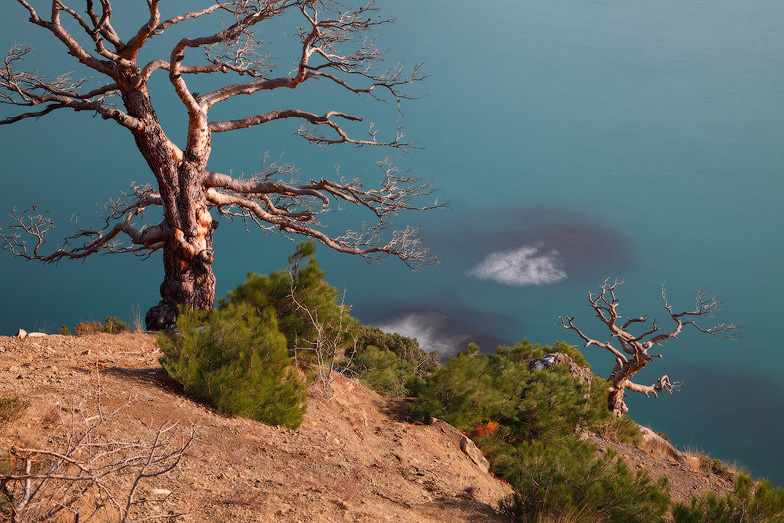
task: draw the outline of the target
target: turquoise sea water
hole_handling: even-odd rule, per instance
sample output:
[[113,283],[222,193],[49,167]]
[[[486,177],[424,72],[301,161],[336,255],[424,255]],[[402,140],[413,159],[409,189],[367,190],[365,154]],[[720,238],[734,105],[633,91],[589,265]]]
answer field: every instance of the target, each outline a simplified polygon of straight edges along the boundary
[[[423,224],[430,244],[444,262],[417,275],[393,260],[370,266],[358,259],[321,249],[316,253],[332,284],[347,289],[359,319],[416,336],[425,347],[451,354],[476,340],[485,351],[526,338],[541,344],[579,340],[556,324],[556,315],[576,315],[579,326],[595,337],[605,336],[587,303],[586,296],[609,276],[626,281],[619,291],[624,315],[666,317],[660,294],[665,280],[671,305],[685,309],[693,306],[693,292],[701,285],[727,302],[718,321],[741,323],[747,333],[734,343],[687,331],[661,348],[664,358],[651,364],[638,381],[651,383],[663,373],[683,382],[681,393],[656,399],[629,397],[634,420],[666,432],[678,446],[706,451],[713,457],[741,463],[753,473],[784,485],[784,353],[781,295],[784,290],[784,53],[784,4],[776,0],[690,2],[495,0],[486,2],[397,0],[378,2],[397,23],[382,30],[382,46],[390,48],[390,63],[424,61],[429,78],[412,89],[421,99],[404,105],[406,134],[423,148],[406,155],[367,149],[314,150],[292,138],[296,123],[214,137],[213,169],[252,172],[265,151],[302,166],[304,176],[326,176],[338,162],[343,173],[374,175],[374,161],[390,154],[416,174],[435,183],[452,203],[448,210],[402,216],[400,223]],[[0,212],[32,204],[58,210],[58,235],[67,233],[70,213],[78,213],[82,224],[95,224],[94,207],[136,182],[145,183],[151,178],[126,132],[90,115],[57,114],[0,128]],[[3,254],[0,259],[4,298],[0,304],[0,329],[3,334],[39,327],[54,333],[60,325],[115,315],[128,320],[157,302],[162,269],[159,256],[143,263],[131,258],[105,257],[44,267]],[[277,236],[245,232],[241,224],[225,224],[216,232],[216,270],[219,294],[236,286],[250,269],[259,273],[281,268],[294,243]],[[58,43],[42,30],[26,24],[22,9],[10,4],[0,23],[0,48],[19,42],[35,42],[37,68],[75,68]],[[273,102],[325,112],[334,109],[361,114],[393,129],[396,123],[384,107],[312,89],[299,98],[283,96]],[[181,140],[181,111],[161,81],[161,115]],[[609,355],[593,347],[585,352],[597,373],[606,375],[613,363]],[[335,216],[334,227],[356,224],[357,216]]]

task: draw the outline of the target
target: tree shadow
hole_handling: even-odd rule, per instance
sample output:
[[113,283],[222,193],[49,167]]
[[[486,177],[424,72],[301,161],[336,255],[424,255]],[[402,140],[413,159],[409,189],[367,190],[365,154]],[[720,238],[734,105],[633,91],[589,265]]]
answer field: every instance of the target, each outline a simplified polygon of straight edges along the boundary
[[102,373],[122,379],[145,385],[151,385],[155,387],[166,391],[170,393],[194,399],[184,392],[183,386],[175,380],[169,376],[165,369],[159,367],[155,368],[137,368],[131,369],[117,366],[105,368],[100,371]]

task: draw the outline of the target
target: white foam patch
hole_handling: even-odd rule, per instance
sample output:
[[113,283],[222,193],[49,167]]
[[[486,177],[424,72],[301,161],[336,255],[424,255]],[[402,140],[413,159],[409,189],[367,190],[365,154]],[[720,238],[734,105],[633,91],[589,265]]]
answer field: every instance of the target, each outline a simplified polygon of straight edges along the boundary
[[403,336],[417,339],[420,347],[428,353],[437,350],[441,356],[451,356],[462,350],[460,346],[464,338],[460,336],[445,336],[443,332],[439,332],[439,325],[445,321],[445,317],[435,314],[423,314],[411,313],[399,318],[377,325],[381,330],[390,333],[397,333]]
[[483,280],[492,280],[504,284],[514,286],[541,285],[550,284],[566,279],[567,275],[563,268],[563,263],[560,259],[557,251],[553,250],[547,253],[540,253],[541,244],[536,245],[527,245],[515,250],[494,252],[490,254],[474,268],[470,270],[468,274]]

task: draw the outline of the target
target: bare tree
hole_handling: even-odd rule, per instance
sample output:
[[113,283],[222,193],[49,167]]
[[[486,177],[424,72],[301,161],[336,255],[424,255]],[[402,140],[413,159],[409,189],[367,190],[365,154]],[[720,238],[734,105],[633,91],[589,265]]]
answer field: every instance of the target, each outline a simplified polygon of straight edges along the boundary
[[[655,319],[647,326],[648,314],[642,317],[622,319],[617,310],[620,302],[616,295],[616,289],[623,283],[616,280],[612,284],[608,278],[601,287],[601,293],[589,293],[589,302],[600,320],[610,331],[610,336],[617,339],[620,348],[615,347],[610,341],[603,342],[589,337],[574,324],[575,316],[559,317],[562,327],[576,332],[585,342],[585,348],[594,345],[606,349],[615,356],[615,365],[608,378],[611,384],[608,390],[607,402],[609,410],[619,417],[629,412],[624,400],[626,390],[639,392],[649,397],[651,393],[656,398],[661,391],[672,393],[673,389],[678,387],[678,382],[673,383],[667,375],[663,375],[653,385],[641,385],[631,381],[634,376],[655,358],[661,358],[662,354],[649,354],[649,350],[655,345],[660,346],[669,339],[677,338],[684,326],[690,326],[701,332],[721,338],[738,339],[742,334],[738,325],[721,323],[708,328],[701,327],[695,322],[698,317],[715,317],[723,304],[716,296],[708,297],[702,289],[697,290],[695,309],[676,313],[668,302],[664,285],[662,285],[662,296],[664,307],[675,324],[671,331],[662,332],[660,323]],[[638,335],[632,334],[630,329],[641,326],[647,330]]]
[[[155,184],[139,186],[107,204],[102,228],[78,228],[60,247],[46,254],[42,247],[53,224],[49,212],[37,213],[35,206],[21,213],[14,210],[3,234],[3,248],[20,257],[47,262],[82,258],[97,253],[133,252],[143,257],[162,249],[165,274],[161,289],[162,300],[145,315],[148,328],[162,329],[175,321],[178,304],[209,310],[214,304],[213,235],[218,223],[212,209],[220,216],[254,223],[262,229],[305,235],[341,252],[359,255],[370,261],[392,254],[414,269],[437,260],[424,245],[417,227],[390,231],[390,218],[403,210],[436,208],[444,204],[418,205],[414,200],[433,191],[431,186],[394,167],[388,160],[380,162],[381,182],[377,188],[366,187],[360,178],[315,178],[302,182],[293,166],[279,162],[262,162],[262,171],[248,178],[208,170],[212,135],[289,119],[301,122],[297,135],[323,148],[331,145],[384,146],[401,151],[411,147],[399,128],[390,139],[382,139],[371,123],[364,138],[353,137],[345,123],[361,121],[360,117],[333,110],[318,114],[295,108],[276,109],[224,121],[210,119],[210,109],[241,95],[260,95],[277,89],[291,90],[316,81],[396,106],[409,97],[401,88],[424,78],[417,65],[408,75],[399,67],[381,68],[384,53],[378,49],[372,32],[393,20],[383,18],[374,2],[352,9],[335,0],[228,0],[165,18],[158,0],[146,0],[145,23],[125,36],[115,29],[111,0],[85,0],[81,11],[66,5],[66,0],[51,0],[44,19],[30,0],[16,0],[27,12],[31,23],[51,33],[99,80],[61,75],[53,79],[19,67],[32,49],[29,45],[14,45],[0,69],[0,102],[27,110],[0,120],[0,124],[10,124],[63,109],[94,113],[127,129],[155,178]],[[181,148],[172,141],[157,117],[149,89],[150,79],[158,72],[167,72],[169,84],[188,114],[187,137]],[[352,204],[369,211],[374,220],[357,231],[328,235],[319,216],[344,204]],[[291,71],[283,76],[275,76],[273,60],[257,33],[261,24],[294,41]],[[206,19],[214,29],[164,44],[163,35],[190,24],[194,33],[208,24],[195,24],[194,19]],[[155,225],[140,223],[147,208],[161,207],[164,219]],[[142,63],[139,58],[144,47],[160,56]],[[218,75],[227,78],[221,87],[215,87]]]

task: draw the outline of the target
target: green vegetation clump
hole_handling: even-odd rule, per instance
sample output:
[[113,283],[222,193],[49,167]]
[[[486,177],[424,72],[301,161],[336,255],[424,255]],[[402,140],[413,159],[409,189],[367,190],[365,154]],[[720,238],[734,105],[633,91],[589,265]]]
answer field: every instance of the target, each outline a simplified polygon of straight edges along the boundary
[[[463,429],[490,421],[498,422],[510,436],[522,440],[539,439],[546,440],[564,434],[573,433],[577,427],[594,429],[614,422],[615,418],[607,410],[604,398],[607,382],[597,376],[590,384],[571,376],[564,366],[554,365],[552,370],[531,368],[528,362],[553,352],[566,352],[564,344],[559,344],[555,348],[538,346],[526,340],[512,347],[500,346],[495,355],[481,354],[475,344],[448,361],[432,375],[413,384],[412,389],[417,398],[413,414],[423,420],[431,416],[443,419]],[[617,431],[621,442],[632,442],[640,436],[633,422],[627,422]],[[584,361],[578,349],[569,348],[575,362]]]
[[622,460],[611,454],[596,458],[595,448],[574,438],[565,438],[553,443],[537,440],[522,442],[514,447],[504,458],[503,476],[515,489],[515,494],[501,502],[500,508],[511,520],[520,522],[561,521],[599,521],[611,523],[642,522],[660,523],[669,505],[668,483],[665,477],[657,483],[652,482],[645,471],[631,472]]
[[702,471],[716,475],[730,482],[734,482],[734,473],[723,463],[717,459],[712,459],[706,456],[700,460],[700,468]]
[[414,381],[410,386],[417,399],[412,413],[423,420],[431,416],[443,419],[464,431],[471,433],[490,461],[494,472],[509,482],[517,493],[504,502],[503,509],[514,521],[542,521],[541,517],[572,521],[661,521],[669,503],[667,482],[653,483],[645,473],[632,474],[619,458],[612,456],[597,457],[595,446],[579,439],[575,432],[582,428],[599,432],[611,425],[618,440],[628,442],[639,441],[640,436],[635,424],[629,420],[616,420],[606,408],[607,381],[596,376],[591,382],[569,375],[569,369],[562,365],[539,369],[530,362],[553,352],[565,352],[576,362],[584,362],[582,354],[575,348],[560,343],[554,348],[535,345],[526,340],[512,347],[499,347],[495,355],[481,354],[478,346],[472,344],[429,376]]
[[[338,302],[339,292],[324,280],[324,273],[313,257],[315,246],[308,242],[300,244],[290,260],[290,270],[273,272],[268,276],[249,273],[248,280],[219,300],[219,306],[209,313],[183,310],[177,320],[178,333],[173,336],[159,335],[159,343],[164,353],[161,362],[171,377],[183,385],[185,391],[227,413],[294,428],[300,426],[306,407],[306,378],[299,375],[298,369],[333,361],[353,339],[359,322],[348,316],[345,306]],[[305,257],[309,261],[303,268],[300,263]],[[326,338],[335,343],[316,343]]]
[[230,303],[207,314],[201,311],[182,311],[177,321],[178,334],[170,337],[162,333],[157,337],[164,355],[160,362],[171,377],[183,385],[185,391],[227,413],[259,420],[266,423],[295,428],[301,424],[306,407],[305,382],[297,373],[287,350],[285,336],[280,332],[274,310],[269,308],[260,313],[248,303]]
[[101,330],[105,333],[114,334],[118,334],[127,331],[127,326],[115,316],[107,316],[105,321],[102,326]]
[[[314,321],[325,328],[320,335],[331,340],[339,338],[338,350],[344,349],[350,345],[359,326],[358,322],[347,314],[345,306],[340,303],[340,292],[324,280],[325,274],[313,256],[316,248],[311,241],[298,244],[295,254],[289,258],[290,270],[273,271],[269,276],[248,272],[247,281],[228,293],[226,297],[219,300],[219,309],[224,309],[231,304],[247,303],[260,313],[268,308],[274,310],[280,330],[285,336],[288,348],[291,354],[312,362],[314,354],[310,350],[319,337]],[[303,268],[299,265],[305,258],[309,262]]]
[[63,325],[59,328],[58,333],[59,335],[70,336],[71,336],[71,332],[66,325]]
[[[118,334],[127,331],[127,327],[125,323],[120,320],[115,316],[107,316],[105,322],[93,321],[81,322],[75,326],[75,334],[78,336],[92,335],[101,333]],[[70,336],[70,331],[64,324],[57,333]]]
[[395,333],[386,333],[377,327],[361,326],[353,350],[348,356],[351,370],[357,375],[362,383],[370,388],[398,396],[411,396],[410,383],[416,378],[424,378],[440,366],[438,351],[428,353],[419,347],[418,340]]
[[5,425],[20,415],[28,405],[26,401],[16,396],[11,397],[0,397],[0,426]]
[[690,505],[676,503],[672,510],[673,523],[784,523],[784,488],[775,487],[767,480],[754,483],[748,475],[742,473],[735,476],[733,491],[722,496],[718,496],[712,492],[705,493],[700,496],[692,498]]

